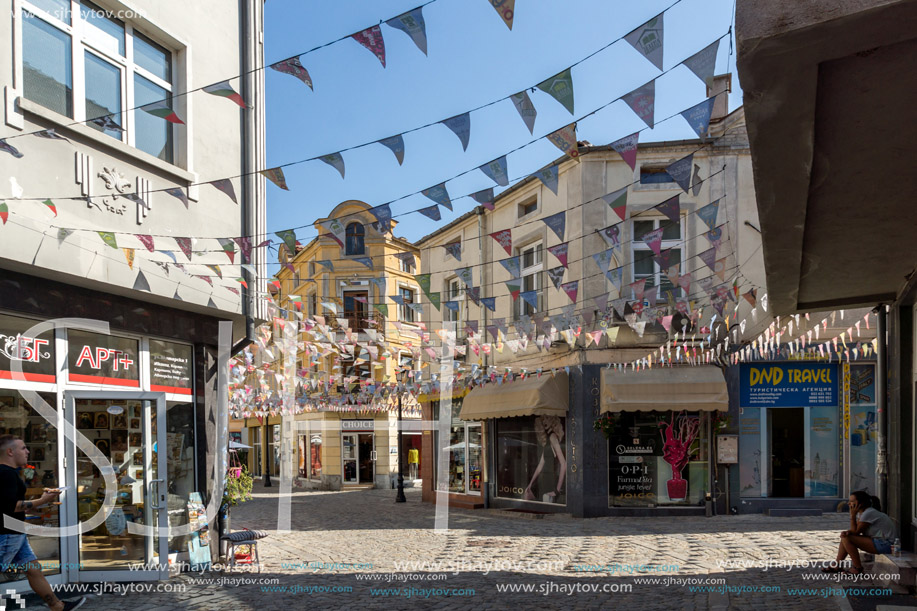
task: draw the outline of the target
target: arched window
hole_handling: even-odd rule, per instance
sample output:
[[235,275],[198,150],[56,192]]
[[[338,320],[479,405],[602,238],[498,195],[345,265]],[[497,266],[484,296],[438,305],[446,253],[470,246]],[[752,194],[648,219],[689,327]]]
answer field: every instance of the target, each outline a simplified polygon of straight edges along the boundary
[[345,233],[346,238],[345,255],[361,255],[365,254],[364,240],[365,230],[364,225],[358,222],[354,222],[347,225]]

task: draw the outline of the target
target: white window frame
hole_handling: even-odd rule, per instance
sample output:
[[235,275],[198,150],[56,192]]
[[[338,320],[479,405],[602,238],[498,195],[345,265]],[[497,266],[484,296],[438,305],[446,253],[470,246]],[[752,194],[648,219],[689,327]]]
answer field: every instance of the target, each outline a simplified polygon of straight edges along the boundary
[[[523,199],[517,204],[516,213],[517,220],[527,219],[536,214],[540,211],[540,199],[537,193],[535,193]],[[534,203],[535,207],[530,211],[526,213],[522,213],[522,207],[531,204]]]
[[[458,328],[463,318],[464,297],[460,279],[456,275],[444,280],[443,301],[457,301],[459,304],[458,311],[454,312],[442,305],[443,321],[456,323],[456,328]],[[451,291],[454,285],[456,288],[455,292]]]
[[[398,320],[407,324],[416,325],[416,313],[406,305],[398,305]],[[419,303],[418,299],[418,289],[407,284],[399,283],[397,287],[399,296],[403,296],[401,291],[410,291],[411,293],[412,304]]]
[[[135,107],[134,74],[139,75],[167,91],[172,97],[173,110],[175,107],[175,82],[179,74],[176,58],[180,51],[160,42],[153,36],[144,32],[143,36],[169,52],[171,82],[165,81],[134,62],[134,42],[135,28],[131,20],[118,20],[124,28],[125,55],[121,57],[101,48],[92,42],[86,22],[82,19],[79,0],[70,0],[71,24],[67,24],[26,0],[13,0],[13,9],[16,19],[14,54],[17,58],[15,66],[17,91],[24,98],[24,61],[22,28],[26,12],[70,37],[70,51],[72,86],[72,117],[60,123],[85,122],[93,117],[86,117],[86,103],[85,58],[86,52],[119,69],[121,84],[121,132],[119,138],[109,131],[99,132],[136,149],[136,113],[146,112]],[[182,156],[178,151],[179,134],[168,124],[171,131],[171,161],[159,160],[177,167]],[[112,10],[93,1],[102,11]],[[158,158],[154,155],[138,149],[142,153]],[[31,100],[27,101],[33,104],[41,105]]]
[[[631,282],[635,282],[641,278],[652,277],[654,282],[653,286],[660,287],[663,278],[667,279],[656,261],[652,259],[652,250],[643,241],[640,235],[636,235],[635,223],[643,221],[647,222],[653,221],[653,230],[660,228],[660,223],[671,220],[663,216],[636,216],[631,218],[631,233],[633,237],[631,241]],[[679,239],[663,239],[660,246],[660,252],[670,248],[680,248],[679,275],[686,273],[685,267],[686,261],[686,248],[684,236],[685,224],[685,217],[681,215],[679,225]],[[650,253],[654,272],[650,275],[636,274],[636,268],[637,256],[646,257],[646,253]],[[665,299],[663,294],[657,293],[657,299]],[[679,293],[683,292],[680,287],[676,284],[675,288]]]
[[[543,239],[538,239],[516,247],[515,252],[520,262],[520,292],[531,290],[537,291],[537,301],[538,307],[532,312],[526,312],[529,305],[521,296],[514,302],[514,318],[518,321],[524,315],[532,316],[536,313],[545,311],[544,268],[545,247]],[[524,254],[534,248],[537,261],[528,267],[524,267]],[[535,278],[532,282],[533,288],[529,289],[525,287],[526,279],[531,277]]]

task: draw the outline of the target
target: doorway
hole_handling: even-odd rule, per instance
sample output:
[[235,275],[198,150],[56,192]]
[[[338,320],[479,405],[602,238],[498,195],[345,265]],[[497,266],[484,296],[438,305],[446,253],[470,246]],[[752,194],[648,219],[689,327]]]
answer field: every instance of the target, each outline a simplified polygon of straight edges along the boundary
[[363,485],[375,483],[375,463],[377,456],[374,446],[374,433],[342,433],[343,484]]
[[767,410],[768,437],[770,441],[770,472],[768,496],[779,498],[805,497],[805,408],[781,408]]

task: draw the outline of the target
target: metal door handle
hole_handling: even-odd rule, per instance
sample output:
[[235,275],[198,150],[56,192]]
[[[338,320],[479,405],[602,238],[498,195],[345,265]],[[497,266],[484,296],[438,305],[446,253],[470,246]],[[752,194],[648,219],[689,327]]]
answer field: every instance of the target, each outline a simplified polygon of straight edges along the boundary
[[[165,496],[160,494],[160,483],[164,483],[164,479],[152,479],[149,483],[149,488],[150,504],[151,508],[160,510],[165,509],[164,505],[159,504],[159,500],[165,501]],[[154,484],[156,484],[156,490],[154,495],[153,488]]]
[[376,461],[377,459],[377,451],[373,450],[372,452],[371,450],[371,459],[372,461]]

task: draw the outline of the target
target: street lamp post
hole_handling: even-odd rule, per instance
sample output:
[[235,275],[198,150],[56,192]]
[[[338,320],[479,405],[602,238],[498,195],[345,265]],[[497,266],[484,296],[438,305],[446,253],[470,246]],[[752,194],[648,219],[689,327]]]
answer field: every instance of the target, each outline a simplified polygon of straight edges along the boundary
[[[398,388],[398,429],[397,433],[398,457],[398,482],[396,499],[395,503],[403,503],[407,501],[404,493],[404,482],[403,469],[404,465],[403,448],[402,414],[403,400],[403,389]],[[399,382],[403,382],[404,376],[399,374]]]

